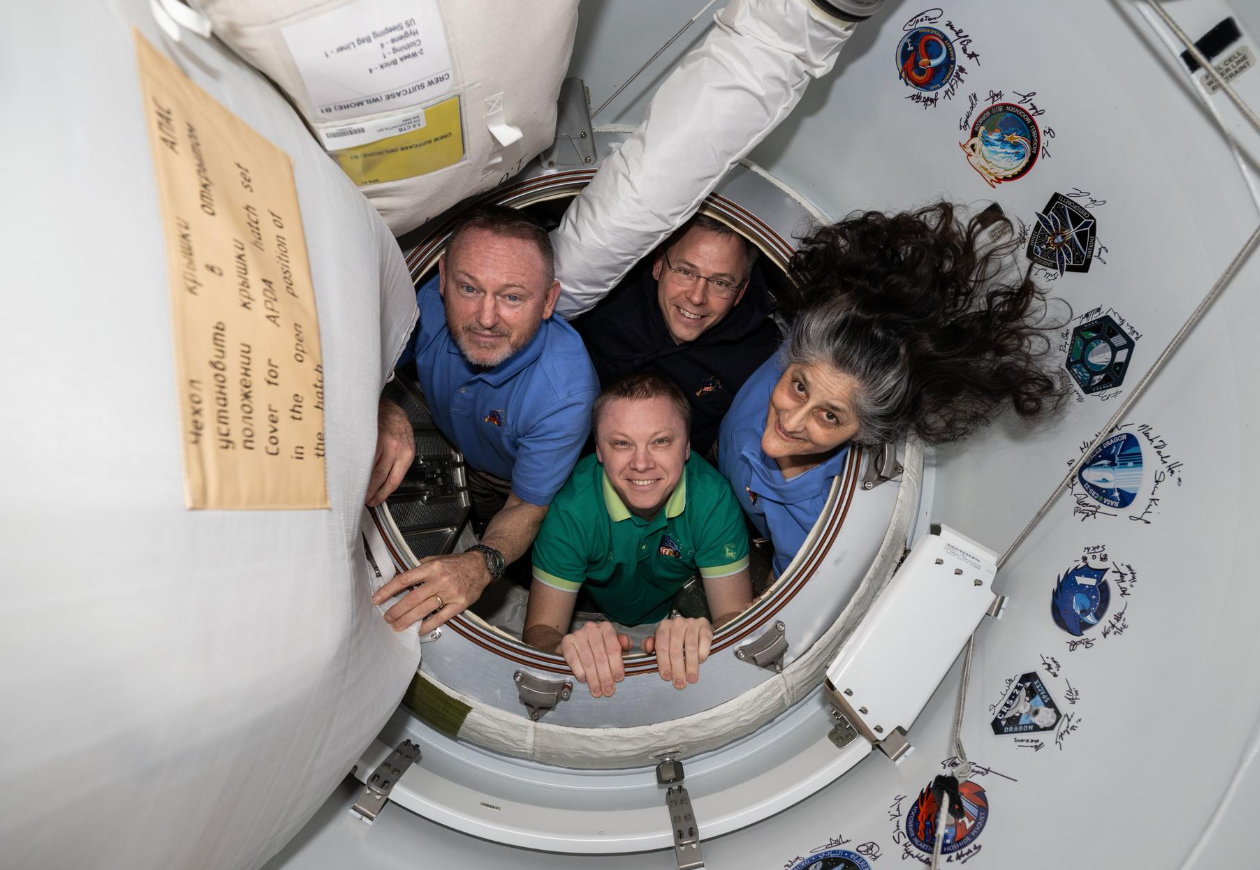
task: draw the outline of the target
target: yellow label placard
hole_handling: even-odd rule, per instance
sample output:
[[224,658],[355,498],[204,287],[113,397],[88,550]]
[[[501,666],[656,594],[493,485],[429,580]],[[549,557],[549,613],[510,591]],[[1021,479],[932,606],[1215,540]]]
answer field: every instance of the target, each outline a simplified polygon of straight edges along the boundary
[[412,131],[360,146],[333,152],[341,167],[356,185],[361,186],[399,180],[426,174],[454,165],[463,159],[464,151],[459,97],[455,96],[424,109],[424,126]]
[[167,251],[186,505],[191,508],[230,509],[316,509],[329,507],[325,476],[324,381],[317,313],[291,158],[206,94],[135,30],[138,67],[160,201]]

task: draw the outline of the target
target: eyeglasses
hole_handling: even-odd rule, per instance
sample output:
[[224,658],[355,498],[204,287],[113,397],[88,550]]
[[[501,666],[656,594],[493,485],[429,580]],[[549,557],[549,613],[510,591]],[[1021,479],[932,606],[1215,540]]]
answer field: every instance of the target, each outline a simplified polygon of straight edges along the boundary
[[708,291],[718,298],[729,299],[746,283],[747,278],[737,283],[733,283],[727,279],[702,275],[686,267],[674,267],[669,260],[667,251],[664,258],[666,266],[675,277],[675,281],[682,286],[689,288],[694,287],[698,281],[703,280],[708,283]]

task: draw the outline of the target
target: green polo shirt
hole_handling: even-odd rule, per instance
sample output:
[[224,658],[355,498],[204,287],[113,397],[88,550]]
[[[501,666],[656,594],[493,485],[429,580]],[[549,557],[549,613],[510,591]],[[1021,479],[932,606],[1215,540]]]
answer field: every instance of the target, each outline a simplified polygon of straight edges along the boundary
[[690,455],[680,482],[661,511],[650,521],[631,514],[610,484],[595,454],[582,459],[552,502],[533,546],[533,578],[560,591],[576,593],[584,584],[607,618],[631,626],[664,620],[677,590],[696,573],[707,579],[730,576],[748,567],[748,539],[742,513],[727,481],[695,452]]

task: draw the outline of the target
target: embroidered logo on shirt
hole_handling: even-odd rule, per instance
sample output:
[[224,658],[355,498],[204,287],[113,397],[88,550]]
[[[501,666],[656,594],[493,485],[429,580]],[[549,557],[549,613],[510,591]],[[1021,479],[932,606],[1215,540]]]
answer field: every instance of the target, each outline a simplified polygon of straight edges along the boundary
[[703,382],[702,386],[694,393],[697,397],[714,392],[722,388],[722,382],[716,376],[711,376]]
[[751,504],[754,505],[756,504],[758,499],[758,495],[746,486],[745,488],[749,498]]
[[659,555],[675,558],[681,558],[680,548],[676,541],[669,534],[665,534],[661,539],[658,548]]
[[501,427],[503,424],[505,412],[499,408],[491,411],[483,418],[485,422]]
[[732,560],[736,559],[737,555],[736,549],[730,544],[726,544],[724,548],[724,553],[725,557]]

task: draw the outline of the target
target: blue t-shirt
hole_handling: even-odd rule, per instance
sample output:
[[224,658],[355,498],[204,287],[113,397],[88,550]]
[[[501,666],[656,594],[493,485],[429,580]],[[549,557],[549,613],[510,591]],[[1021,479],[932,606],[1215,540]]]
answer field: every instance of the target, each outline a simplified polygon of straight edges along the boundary
[[527,503],[547,506],[568,477],[589,434],[592,404],[599,390],[597,377],[582,341],[572,327],[558,317],[544,319],[532,341],[504,362],[487,370],[473,365],[465,358],[447,329],[443,302],[438,290],[437,275],[418,289],[419,323],[397,365],[415,359],[420,382],[435,424],[461,451],[471,467],[511,481],[513,493]]
[[785,479],[775,460],[765,455],[761,448],[770,396],[786,366],[784,345],[748,379],[738,393],[720,428],[718,467],[731,485],[741,506],[761,536],[770,538],[775,550],[773,567],[776,577],[781,576],[804,542],[825,505],[833,480],[844,468],[849,452],[847,444],[825,462],[790,479]]

